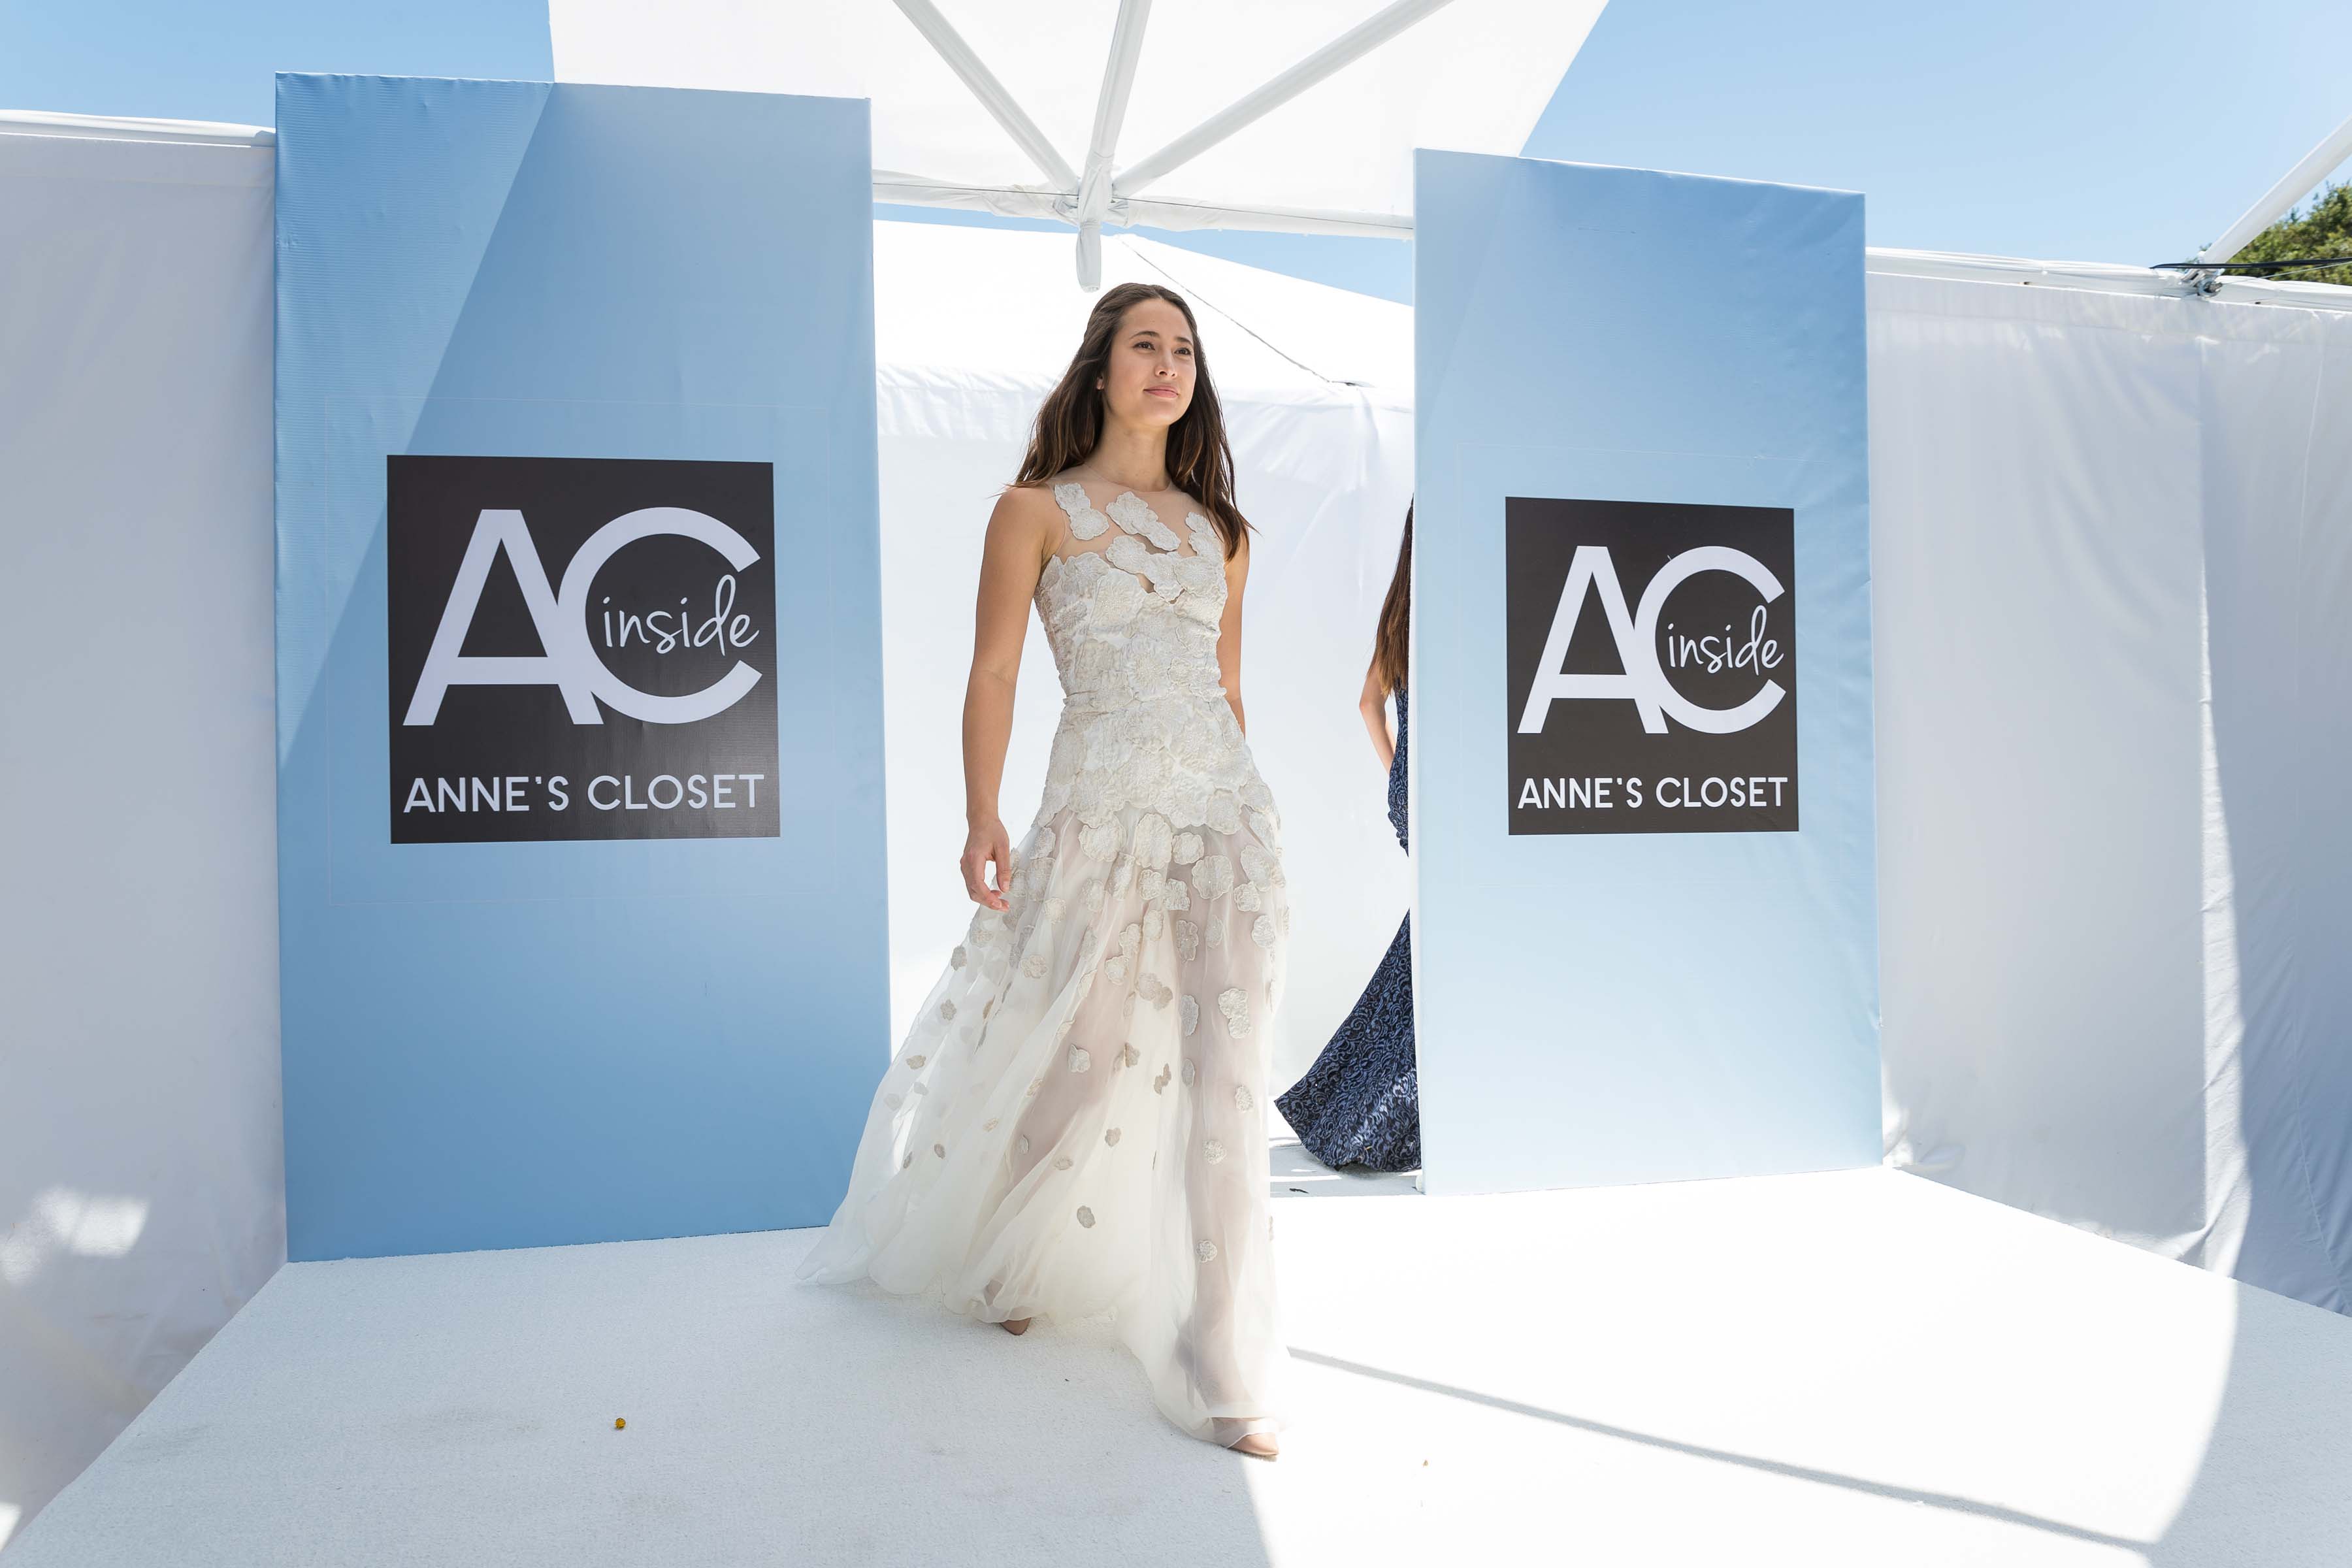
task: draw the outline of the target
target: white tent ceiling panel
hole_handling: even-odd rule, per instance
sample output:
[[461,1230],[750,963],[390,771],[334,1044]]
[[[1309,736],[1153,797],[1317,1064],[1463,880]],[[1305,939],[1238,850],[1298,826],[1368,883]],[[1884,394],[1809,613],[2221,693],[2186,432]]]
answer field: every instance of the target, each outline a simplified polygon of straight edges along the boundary
[[[1517,154],[1601,10],[1603,0],[1452,0],[1148,185],[1153,202],[1409,215],[1413,146]],[[654,8],[628,0],[550,0],[555,70],[558,79],[871,98],[876,168],[968,185],[1050,187],[1062,184],[1026,154],[906,15],[887,0],[685,0]],[[1112,166],[1128,169],[1389,6],[1381,0],[1193,0],[1150,12]],[[1099,0],[950,0],[942,15],[1072,170],[1083,174],[1118,9]]]

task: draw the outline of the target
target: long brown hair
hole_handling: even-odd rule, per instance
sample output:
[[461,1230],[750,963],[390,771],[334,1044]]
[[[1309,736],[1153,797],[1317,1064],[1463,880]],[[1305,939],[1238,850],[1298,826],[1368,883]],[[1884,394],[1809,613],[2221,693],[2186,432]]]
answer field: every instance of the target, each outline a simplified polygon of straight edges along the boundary
[[1080,344],[1061,380],[1040,406],[1014,486],[1034,486],[1088,458],[1098,443],[1104,428],[1103,395],[1094,381],[1105,369],[1123,313],[1146,298],[1167,300],[1183,312],[1192,341],[1196,381],[1191,405],[1167,433],[1165,463],[1172,486],[1195,499],[1216,528],[1229,559],[1239,547],[1244,532],[1253,528],[1234,504],[1234,460],[1197,323],[1189,303],[1174,290],[1153,283],[1123,283],[1104,290],[1089,313]]
[[1412,503],[1409,500],[1402,535],[1391,580],[1380,612],[1375,638],[1375,658],[1384,690],[1391,693],[1406,682],[1407,669],[1412,520]]

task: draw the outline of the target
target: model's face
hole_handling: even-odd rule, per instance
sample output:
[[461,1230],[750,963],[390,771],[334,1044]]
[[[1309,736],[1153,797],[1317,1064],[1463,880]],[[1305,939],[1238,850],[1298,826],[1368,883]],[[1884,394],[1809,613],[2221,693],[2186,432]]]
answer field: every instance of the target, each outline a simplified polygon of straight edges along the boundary
[[1195,348],[1184,312],[1166,300],[1147,298],[1124,310],[1099,382],[1109,420],[1139,426],[1166,427],[1182,416],[1192,401],[1195,382]]

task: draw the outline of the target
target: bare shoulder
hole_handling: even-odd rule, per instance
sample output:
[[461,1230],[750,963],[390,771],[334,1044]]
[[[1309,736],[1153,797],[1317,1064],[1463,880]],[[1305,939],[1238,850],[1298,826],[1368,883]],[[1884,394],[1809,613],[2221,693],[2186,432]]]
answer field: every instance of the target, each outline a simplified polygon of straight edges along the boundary
[[1036,480],[1024,483],[1009,483],[1003,487],[996,504],[996,514],[1050,519],[1058,514],[1061,506],[1053,496],[1053,480]]
[[1029,484],[1009,484],[1000,492],[987,525],[992,538],[1030,544],[1041,557],[1049,552],[1061,512],[1060,505],[1053,497],[1049,481],[1034,481]]
[[1251,549],[1249,528],[1244,527],[1239,531],[1232,551],[1227,559],[1227,573],[1229,577],[1238,577],[1245,574],[1249,563]]

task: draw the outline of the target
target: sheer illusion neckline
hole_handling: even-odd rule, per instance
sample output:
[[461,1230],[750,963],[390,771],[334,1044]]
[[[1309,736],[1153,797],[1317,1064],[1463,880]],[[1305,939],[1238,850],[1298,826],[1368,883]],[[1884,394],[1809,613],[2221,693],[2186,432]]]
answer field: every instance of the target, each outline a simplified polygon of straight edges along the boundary
[[[1202,541],[1214,538],[1214,522],[1196,506],[1187,503],[1180,523],[1171,526],[1156,507],[1131,488],[1123,488],[1098,506],[1079,479],[1053,480],[1050,487],[1064,513],[1071,536],[1081,542],[1098,537],[1114,522],[1126,533],[1177,557],[1209,554]],[[1057,560],[1086,552],[1056,550],[1053,557]]]
[[[1163,527],[1169,526],[1156,506],[1131,489],[1123,489],[1100,509],[1108,515],[1112,515],[1110,509],[1130,500],[1151,512]],[[1181,523],[1187,532],[1192,531],[1195,521],[1205,526],[1209,521],[1198,509],[1187,505]],[[1188,539],[1182,539],[1173,552],[1181,554],[1191,552],[1185,548],[1192,542]]]

